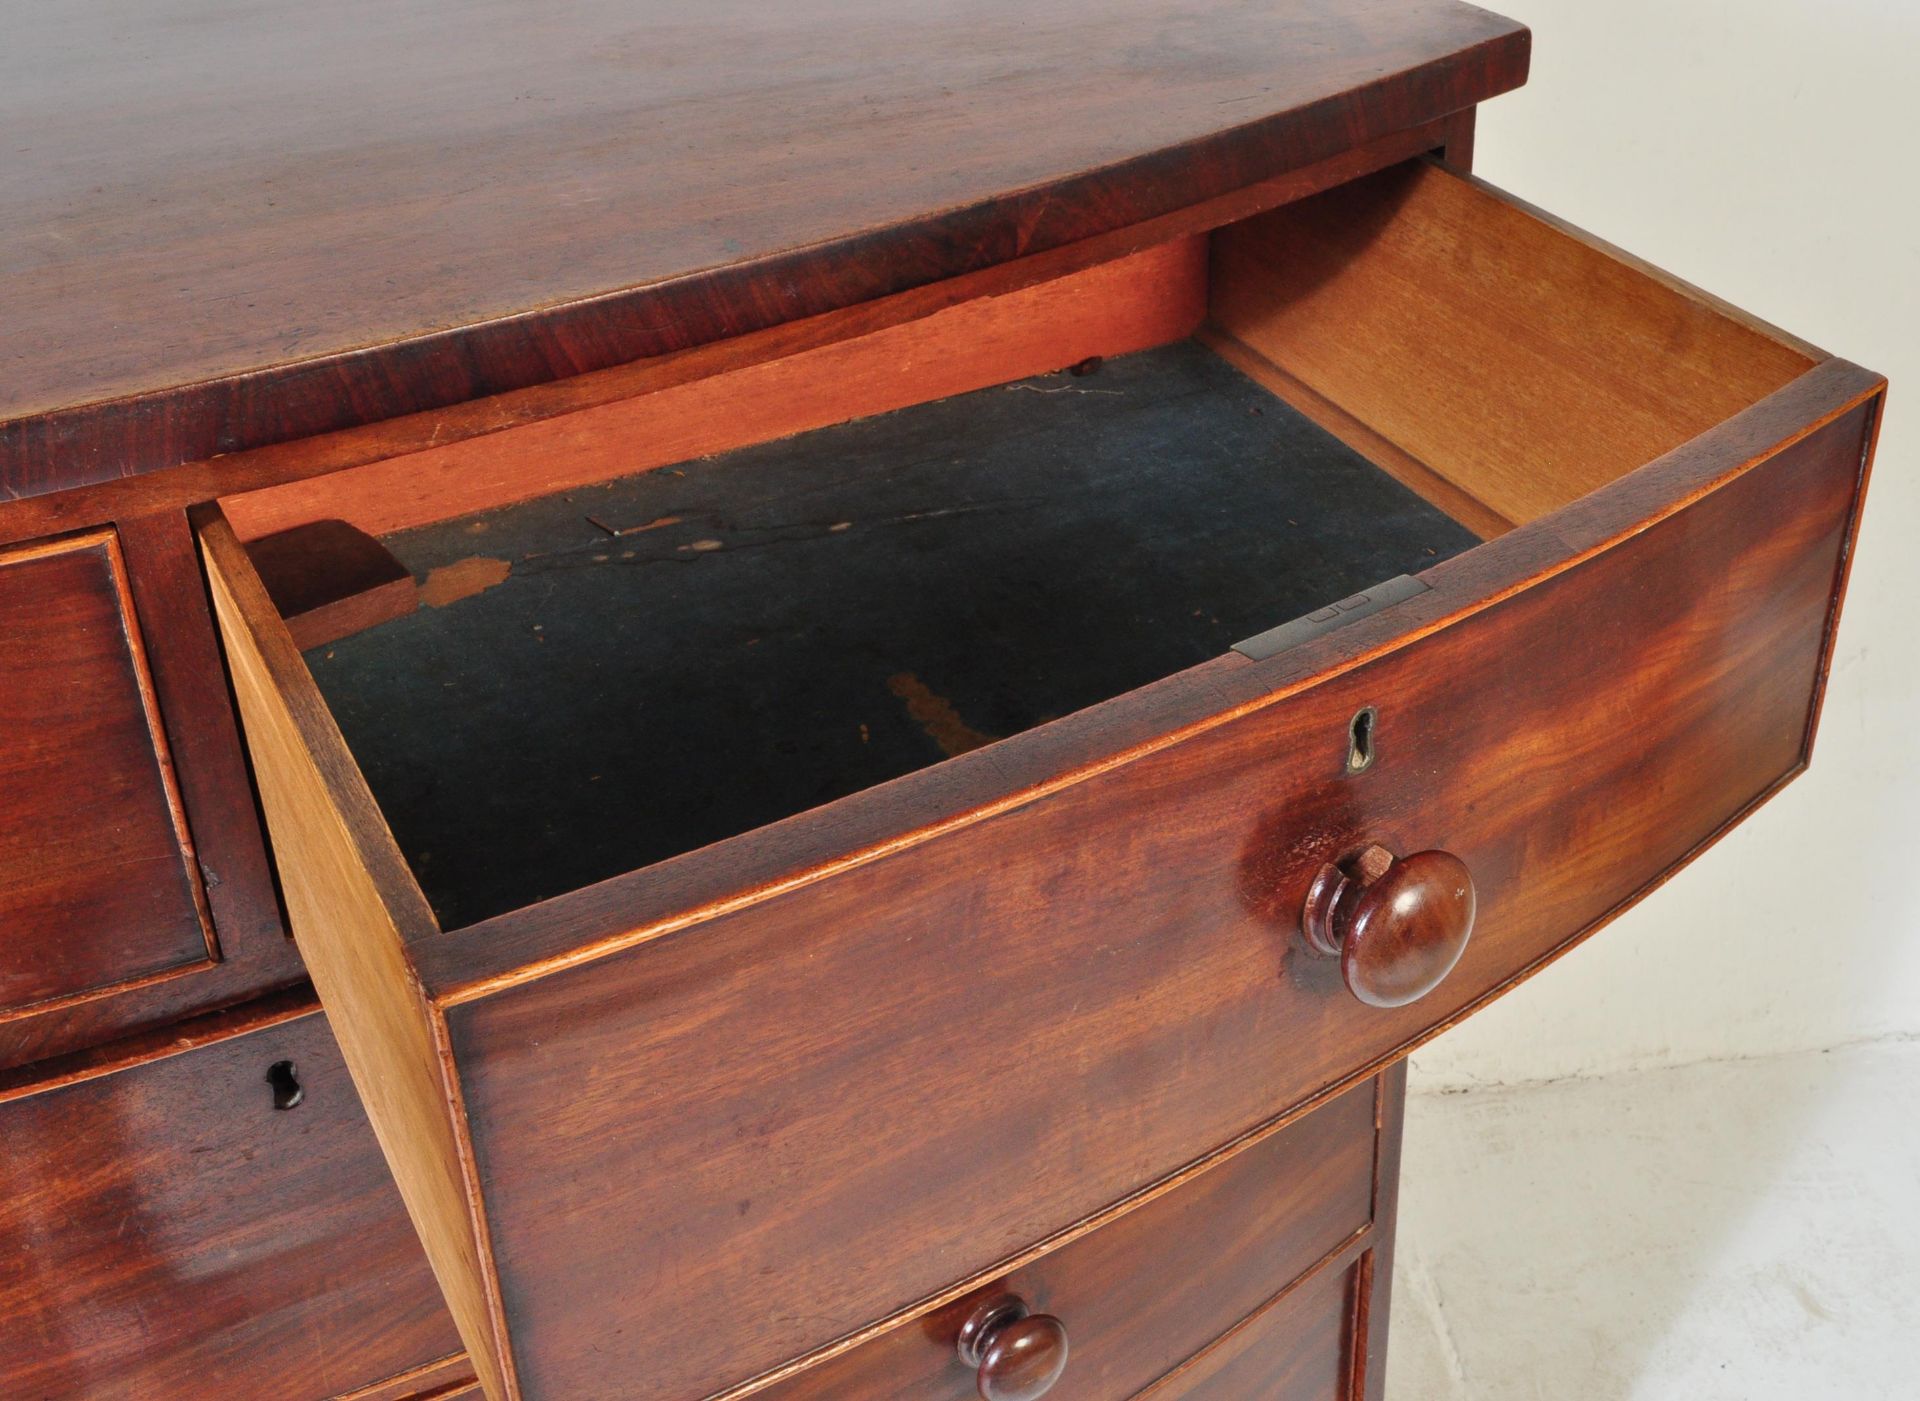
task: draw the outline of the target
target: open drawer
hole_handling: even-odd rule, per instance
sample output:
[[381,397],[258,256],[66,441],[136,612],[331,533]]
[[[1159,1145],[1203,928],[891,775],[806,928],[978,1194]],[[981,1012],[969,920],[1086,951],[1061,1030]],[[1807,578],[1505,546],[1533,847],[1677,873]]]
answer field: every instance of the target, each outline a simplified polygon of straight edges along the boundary
[[[1882,383],[1436,165],[1419,162],[1226,227],[1044,282],[788,353],[778,335],[744,343],[711,375],[675,361],[623,400],[225,503],[201,525],[210,579],[295,932],[464,1336],[493,1395],[697,1398],[749,1388],[945,1301],[1319,1103],[1498,993],[1657,884],[1806,763]],[[1477,919],[1456,966],[1421,942],[1409,981],[1310,950],[1300,924],[1311,885],[1369,848],[1452,853],[1477,891]],[[243,544],[331,518],[386,539],[429,605],[302,656]]]

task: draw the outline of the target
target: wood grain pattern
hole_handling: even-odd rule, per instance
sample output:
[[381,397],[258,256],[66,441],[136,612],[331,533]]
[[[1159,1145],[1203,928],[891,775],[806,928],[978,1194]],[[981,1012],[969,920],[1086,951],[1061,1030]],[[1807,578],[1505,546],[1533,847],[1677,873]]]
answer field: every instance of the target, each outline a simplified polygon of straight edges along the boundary
[[1016,0],[972,0],[923,12],[858,0],[815,0],[773,8],[728,0],[695,9],[584,3],[553,13],[408,0],[367,24],[330,8],[229,14],[216,44],[188,0],[119,2],[24,15],[0,55],[0,123],[36,132],[11,158],[0,209],[8,348],[0,410],[0,497],[39,493],[498,393],[812,315],[1137,223],[1458,111],[1524,80],[1527,31],[1454,0],[1395,0],[1358,10],[1341,0],[1248,6],[1212,0],[1126,0],[1037,20]]
[[1186,1367],[1145,1393],[1140,1401],[1352,1401],[1348,1355],[1351,1350],[1353,1306],[1360,1271],[1356,1268],[1310,1280],[1245,1321]]
[[473,1214],[479,1201],[462,1168],[463,1154],[435,1019],[410,971],[401,943],[434,930],[432,921],[284,627],[231,529],[215,512],[200,526],[213,596],[296,939],[314,983],[336,1024],[343,1054],[475,1367],[490,1396],[513,1401],[506,1340],[496,1338]]
[[[0,1090],[0,1390],[9,1397],[79,1397],[155,1401],[223,1396],[309,1401],[349,1392],[458,1349],[457,1338],[326,1024],[308,995],[266,1004],[205,1040],[189,1025],[136,1060]],[[276,1112],[265,1072],[290,1060],[304,1094],[297,1109]]]
[[240,735],[233,713],[197,543],[183,510],[121,519],[115,526],[126,560],[131,595],[145,640],[157,704],[167,730],[174,766],[225,963],[249,968],[247,985],[220,989],[226,998],[297,980],[300,969],[284,925],[272,881]]
[[[914,14],[860,0],[638,14],[599,0],[541,15],[404,0],[361,30],[333,13],[228,16],[217,46],[191,4],[111,4],[23,19],[0,54],[0,106],[36,120],[0,201],[0,542],[121,522],[120,632],[155,642],[142,708],[206,962],[196,997],[240,996],[289,968],[238,764],[180,508],[209,496],[294,481],[233,508],[243,534],[340,512],[387,530],[1185,335],[1209,308],[1222,353],[1495,542],[1429,573],[1432,592],[1265,663],[1229,656],[903,780],[449,936],[440,932],[236,534],[215,512],[201,522],[213,593],[295,930],[473,1364],[491,1397],[665,1396],[965,1394],[944,1330],[980,1287],[1013,1285],[1070,1322],[1078,1356],[1058,1394],[1255,1399],[1380,1396],[1404,1072],[1379,1067],[1522,978],[1652,888],[1800,769],[1810,753],[1882,384],[1436,164],[1395,171],[1200,241],[1198,232],[1422,149],[1470,161],[1474,103],[1524,75],[1526,31],[1448,0],[1118,1],[1090,17],[985,0]],[[99,984],[45,994],[0,1029],[0,1134],[28,1144],[0,1215],[38,1279],[0,1303],[0,1390],[446,1397],[471,1392],[444,1313],[415,1307],[368,1341],[370,1283],[318,1286],[351,1249],[420,1273],[341,1118],[342,1080],[284,997],[158,1047],[151,1019],[175,1001],[106,998]],[[1360,1009],[1299,945],[1295,917],[1312,871],[1373,844],[1460,851],[1482,888],[1480,931],[1457,970],[1417,1007]],[[235,1113],[228,1070],[278,1036],[321,1072],[298,1110]],[[88,1027],[140,1031],[33,1075],[5,1069],[11,1024],[23,1055],[71,1048]],[[1379,714],[1376,764],[1344,772],[1347,720],[1363,704]],[[185,1277],[195,1290],[156,1346],[149,1299]],[[138,53],[75,81],[64,54]],[[312,1108],[324,1143],[287,1145],[285,1127]]]
[[1192,236],[1002,296],[973,299],[929,316],[811,350],[635,395],[612,403],[224,501],[224,508],[244,541],[328,517],[342,517],[370,534],[382,534],[729,450],[1061,368],[1095,357],[1115,356],[1181,339],[1196,329],[1206,313],[1207,242]]
[[[700,1396],[904,1308],[1178,1169],[1198,1145],[1223,1142],[1430,1034],[1629,903],[1799,767],[1843,530],[1859,471],[1862,419],[1857,412],[1596,558],[1412,644],[1205,733],[991,817],[626,950],[451,1006],[448,1012],[507,1308],[528,1395],[556,1395],[644,1365],[661,1397]],[[1471,865],[1481,890],[1479,930],[1454,974],[1423,1002],[1390,1012],[1355,1007],[1328,962],[1302,954],[1294,921],[1313,869],[1373,839],[1411,851],[1443,843]],[[585,1297],[629,1298],[639,1268],[675,1279],[671,1313],[624,1312],[617,1338]],[[1379,707],[1379,759],[1364,775],[1344,775],[1347,720],[1366,704]],[[676,1319],[723,1308],[743,1324],[723,1341],[688,1335]],[[1017,1172],[1018,1196],[982,1197],[976,1183]],[[777,1278],[743,1274],[743,1258],[793,1261]],[[796,1292],[810,1299],[805,1320],[779,1311]],[[643,1143],[649,1174],[624,1170]]]
[[1211,319],[1230,336],[1499,519],[1520,524],[1560,507],[1674,448],[1785,385],[1814,364],[1819,354],[1612,250],[1536,215],[1504,195],[1429,164],[1415,163],[1255,218],[1216,235]]
[[1134,1395],[1252,1312],[1367,1224],[1371,1211],[1375,1116],[1373,1086],[1368,1083],[1171,1192],[975,1293],[758,1393],[768,1401],[887,1401],[906,1395],[921,1401],[967,1401],[975,1395],[973,1375],[955,1361],[954,1335],[982,1295],[1007,1290],[1066,1323],[1072,1344],[1068,1367],[1048,1395],[1051,1401],[1098,1401]]
[[0,809],[9,816],[0,833],[0,1020],[49,1004],[84,997],[121,983],[205,964],[217,947],[132,604],[118,538],[106,531],[0,553]]

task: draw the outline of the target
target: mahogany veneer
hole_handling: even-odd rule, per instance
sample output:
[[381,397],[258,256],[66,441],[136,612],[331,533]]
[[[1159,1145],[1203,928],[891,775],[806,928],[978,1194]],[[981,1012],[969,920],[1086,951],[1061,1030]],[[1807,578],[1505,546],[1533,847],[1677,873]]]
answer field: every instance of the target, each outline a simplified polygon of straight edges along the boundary
[[291,983],[300,977],[298,961],[280,920],[190,534],[178,516],[140,519],[47,541],[0,549],[0,942],[0,1069],[73,1050]]
[[[0,204],[8,280],[9,373],[0,392],[0,498],[52,491],[475,399],[787,322],[1134,225],[1462,111],[1524,79],[1529,39],[1521,26],[1453,0],[1407,0],[1355,12],[1344,0],[1292,0],[1282,8],[1128,0],[1038,23],[1022,0],[973,0],[957,11],[820,0],[773,9],[732,0],[669,16],[600,3],[547,15],[496,4],[481,18],[438,0],[408,0],[364,27],[322,11],[231,15],[216,38],[188,0],[122,0],[21,15],[0,58],[0,119],[37,139],[13,150]],[[140,57],[135,70],[106,61],[106,45]]]
[[[36,824],[8,825],[0,860],[15,877],[0,888],[0,920],[9,930],[0,968],[0,1015],[100,991],[114,983],[206,963],[214,947],[213,930],[138,632],[118,541],[111,532],[9,551],[0,557],[0,669],[11,678],[0,728],[8,808],[36,813]],[[69,933],[75,923],[87,932],[80,940]]]
[[1356,1270],[1304,1283],[1299,1290],[1269,1304],[1176,1373],[1143,1394],[1143,1401],[1328,1401],[1353,1395],[1354,1380],[1346,1350],[1330,1344],[1348,1335],[1362,1275]]
[[556,1398],[1380,1398],[1407,1051],[1528,976],[1659,885],[1808,762],[1885,384],[1469,176],[1475,106],[1525,78],[1527,31],[1453,0],[1139,1],[1044,16],[1006,0],[924,9],[833,0],[658,15],[590,2],[550,14],[407,0],[361,31],[327,8],[233,16],[215,32],[192,5],[112,3],[22,17],[0,53],[0,111],[33,119],[0,192],[0,719],[0,1125],[8,1190],[0,1214],[0,1389],[24,1394]]
[[[289,1400],[413,1398],[472,1376],[325,1022],[307,993],[192,1022],[174,1031],[0,1090],[0,1393],[13,1397],[277,1397]],[[269,1071],[280,1066],[298,1101],[285,1110]]]
[[962,1298],[761,1392],[769,1401],[880,1401],[905,1394],[931,1401],[966,1401],[977,1394],[973,1369],[955,1364],[957,1334],[982,1300],[1009,1293],[1063,1321],[1069,1342],[1067,1367],[1046,1395],[1053,1401],[1132,1396],[1181,1366],[1313,1271],[1352,1264],[1380,1243],[1373,1217],[1376,1150],[1390,1152],[1398,1140],[1376,1143],[1376,1126],[1394,1087],[1369,1082],[1169,1193]]

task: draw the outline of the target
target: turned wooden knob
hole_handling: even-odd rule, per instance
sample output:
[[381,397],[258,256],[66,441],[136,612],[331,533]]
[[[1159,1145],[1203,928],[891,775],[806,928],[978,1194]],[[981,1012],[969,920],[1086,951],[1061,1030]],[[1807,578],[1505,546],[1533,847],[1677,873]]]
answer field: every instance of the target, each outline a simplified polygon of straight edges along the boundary
[[1057,1317],[1031,1314],[1025,1301],[1008,1293],[983,1302],[963,1324],[958,1339],[958,1355],[966,1365],[977,1368],[978,1395],[985,1401],[1035,1401],[1051,1390],[1067,1363],[1069,1347],[1065,1327]]
[[1397,1007],[1415,1001],[1435,988],[1456,965],[1471,935],[1476,911],[1476,893],[1466,864],[1448,852],[1432,850],[1397,859],[1384,848],[1372,844],[1344,866],[1323,864],[1310,886],[1301,920],[1308,944],[1320,953],[1339,956],[1344,981],[1357,1000],[1374,1007]]

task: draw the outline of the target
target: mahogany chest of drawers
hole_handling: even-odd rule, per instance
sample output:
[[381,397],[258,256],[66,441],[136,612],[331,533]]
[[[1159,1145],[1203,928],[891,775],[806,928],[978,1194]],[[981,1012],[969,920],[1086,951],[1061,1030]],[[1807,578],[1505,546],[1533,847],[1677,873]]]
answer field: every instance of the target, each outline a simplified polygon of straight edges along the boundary
[[1527,31],[1453,0],[1134,0],[1058,15],[1015,4],[712,6],[261,8],[215,20],[169,0],[35,14],[0,63],[0,108],[28,134],[0,200],[0,813],[0,1393],[25,1396],[372,1398],[1323,1399],[1382,1395],[1405,1056],[1644,897],[1808,761],[1885,383],[1472,178],[1474,107],[1524,81]]

